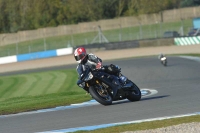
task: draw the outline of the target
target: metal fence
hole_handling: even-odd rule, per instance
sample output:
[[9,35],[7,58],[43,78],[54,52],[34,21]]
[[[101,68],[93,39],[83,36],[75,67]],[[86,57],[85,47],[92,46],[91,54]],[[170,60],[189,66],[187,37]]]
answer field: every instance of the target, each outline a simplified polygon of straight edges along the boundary
[[93,28],[93,32],[89,32],[77,34],[73,34],[60,36],[48,37],[43,36],[43,38],[35,40],[32,40],[24,42],[16,42],[16,44],[9,45],[3,46],[0,47],[0,56],[8,56],[35,52],[39,51],[43,51],[57,49],[69,47],[73,47],[81,45],[96,43],[104,43],[122,41],[136,40],[147,39],[163,38],[165,36],[163,36],[166,31],[177,31],[180,35],[181,36],[187,36],[188,33],[192,27],[192,19],[189,19],[180,21],[173,22],[169,22],[165,23],[159,22],[155,22],[154,24],[134,26],[132,27],[123,27],[123,25],[118,24],[118,28],[111,30],[104,30],[103,27],[98,26]]

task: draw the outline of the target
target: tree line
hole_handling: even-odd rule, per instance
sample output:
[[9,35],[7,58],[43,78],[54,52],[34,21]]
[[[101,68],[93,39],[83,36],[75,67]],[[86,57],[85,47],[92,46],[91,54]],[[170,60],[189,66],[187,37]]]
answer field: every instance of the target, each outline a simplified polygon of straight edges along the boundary
[[125,16],[135,16],[141,14],[159,13],[160,12],[167,9],[179,8],[182,7],[200,5],[200,0],[0,0],[0,33],[13,33],[19,31],[36,29],[46,27],[54,27],[59,25],[76,24],[80,22],[84,22],[95,21],[103,19],[110,19]]

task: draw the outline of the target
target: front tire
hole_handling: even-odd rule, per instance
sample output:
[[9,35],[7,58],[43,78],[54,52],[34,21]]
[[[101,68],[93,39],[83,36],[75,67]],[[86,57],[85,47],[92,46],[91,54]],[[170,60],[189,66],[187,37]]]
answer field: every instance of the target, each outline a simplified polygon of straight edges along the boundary
[[133,101],[139,101],[141,98],[141,92],[138,86],[136,85],[132,82],[133,84],[132,88],[131,86],[132,90],[128,95],[127,98],[129,101],[135,102]]
[[166,66],[167,66],[167,60],[163,62],[165,67]]
[[110,94],[108,92],[103,86],[99,84],[100,85],[91,86],[89,87],[89,91],[92,97],[98,102],[103,105],[111,105],[112,103],[112,98]]

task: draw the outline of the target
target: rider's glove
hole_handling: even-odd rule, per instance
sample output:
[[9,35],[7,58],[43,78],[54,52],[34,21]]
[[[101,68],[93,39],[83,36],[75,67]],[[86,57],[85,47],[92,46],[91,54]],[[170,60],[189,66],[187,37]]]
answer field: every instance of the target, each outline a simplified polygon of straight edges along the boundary
[[102,63],[101,62],[97,63],[96,68],[96,69],[100,69],[102,65]]

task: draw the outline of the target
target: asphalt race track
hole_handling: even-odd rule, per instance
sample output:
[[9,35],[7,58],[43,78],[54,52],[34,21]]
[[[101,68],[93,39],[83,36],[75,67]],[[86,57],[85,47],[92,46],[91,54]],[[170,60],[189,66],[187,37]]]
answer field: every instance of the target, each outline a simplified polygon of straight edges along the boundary
[[[63,110],[30,114],[19,115],[0,117],[0,132],[11,133],[27,133],[48,131],[71,128],[104,124],[120,122],[137,120],[177,115],[198,112],[200,112],[200,62],[188,59],[177,57],[172,56],[168,57],[168,66],[164,67],[159,61],[157,57],[151,56],[152,57],[137,58],[117,60],[111,62],[118,65],[122,68],[122,73],[133,81],[141,88],[153,89],[158,91],[158,93],[154,95],[147,97],[143,97],[141,101],[135,102],[124,101],[115,103],[110,106],[105,106],[98,104],[84,107],[67,109]],[[77,66],[72,65],[68,66],[64,66],[52,68],[49,69],[61,69],[74,68]],[[13,73],[9,73],[9,75],[13,74],[24,73],[28,72],[15,72]],[[43,71],[46,69],[38,69],[37,71]],[[108,64],[112,61],[103,63]],[[0,76],[6,75],[5,73]],[[34,70],[30,71],[34,73]]]

